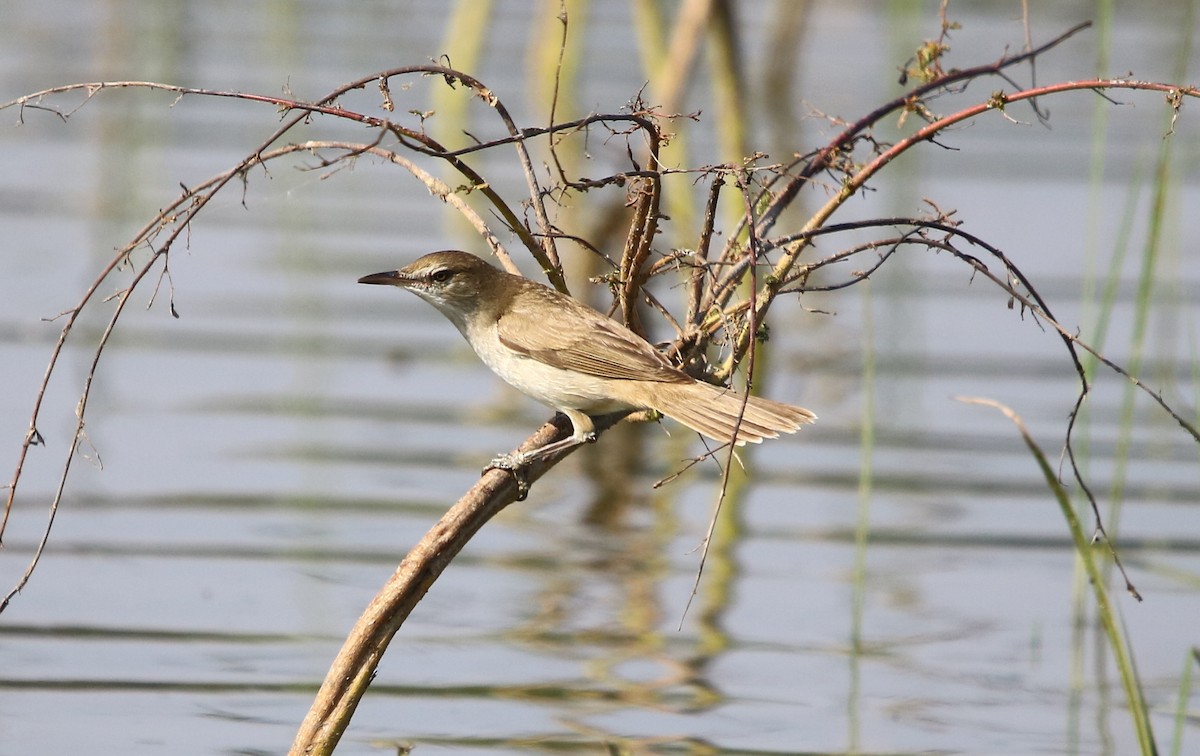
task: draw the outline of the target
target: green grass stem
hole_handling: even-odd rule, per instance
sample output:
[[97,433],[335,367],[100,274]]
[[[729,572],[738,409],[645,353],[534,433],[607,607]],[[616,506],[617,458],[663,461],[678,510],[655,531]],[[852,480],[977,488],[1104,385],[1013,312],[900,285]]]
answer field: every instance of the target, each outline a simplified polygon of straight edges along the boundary
[[860,454],[855,533],[855,543],[852,585],[851,646],[849,650],[850,668],[850,689],[848,699],[849,753],[857,753],[860,747],[859,691],[860,674],[859,665],[863,647],[862,631],[867,581],[867,561],[870,527],[870,507],[873,482],[873,453],[875,445],[875,411],[874,392],[876,369],[872,288],[868,280],[863,287],[863,340],[862,377],[863,409],[860,424]]
[[1108,638],[1132,716],[1140,752],[1144,756],[1154,756],[1158,753],[1142,689],[1138,679],[1132,655],[1108,592],[1108,583],[1094,557],[1094,550],[1065,488],[1059,480],[1055,469],[1030,434],[1022,419],[1011,409],[993,400],[978,398],[959,398],[965,402],[992,407],[1001,412],[1013,422],[1039,467],[1065,518],[1077,553],[1082,562],[1092,588],[1097,610],[1097,616]]
[[1192,677],[1194,668],[1200,664],[1200,647],[1193,647],[1186,653],[1184,668],[1181,676],[1178,703],[1174,724],[1171,756],[1181,756],[1184,730],[1188,715],[1188,705],[1192,692]]

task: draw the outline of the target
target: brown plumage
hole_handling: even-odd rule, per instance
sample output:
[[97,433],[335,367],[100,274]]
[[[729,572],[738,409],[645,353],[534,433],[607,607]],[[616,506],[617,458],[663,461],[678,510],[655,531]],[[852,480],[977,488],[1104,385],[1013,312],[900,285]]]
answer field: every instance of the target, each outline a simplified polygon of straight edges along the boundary
[[533,452],[522,461],[595,438],[590,416],[625,410],[653,409],[720,443],[753,443],[795,431],[817,418],[810,410],[736,392],[695,380],[672,365],[658,350],[627,328],[571,298],[528,279],[499,270],[474,255],[458,251],[428,253],[403,269],[361,277],[360,283],[389,284],[410,290],[436,307],[458,328],[484,363],[506,381],[529,396],[568,415],[574,427],[573,436]]

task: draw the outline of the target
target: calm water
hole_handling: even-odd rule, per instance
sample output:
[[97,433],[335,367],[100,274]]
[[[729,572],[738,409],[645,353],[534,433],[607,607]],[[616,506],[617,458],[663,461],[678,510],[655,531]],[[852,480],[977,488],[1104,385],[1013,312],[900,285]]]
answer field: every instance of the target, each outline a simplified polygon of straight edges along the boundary
[[[819,297],[776,311],[769,394],[817,410],[819,425],[754,451],[752,484],[725,524],[690,612],[684,614],[715,493],[716,470],[698,467],[668,487],[652,487],[697,447],[676,425],[611,433],[559,467],[481,533],[428,594],[394,642],[338,753],[388,753],[409,742],[421,753],[852,753],[1125,754],[1136,748],[1123,697],[1084,594],[1062,517],[1008,421],[952,397],[983,394],[1014,406],[1053,456],[1076,388],[1060,343],[949,258],[911,255],[866,286]],[[284,753],[348,627],[404,554],[497,453],[512,448],[549,415],[494,380],[441,317],[415,298],[355,285],[355,278],[448,246],[482,247],[407,175],[367,160],[331,176],[280,165],[219,199],[170,261],[178,321],[140,292],[104,358],[89,411],[90,450],[76,461],[48,551],[31,584],[0,618],[0,755]],[[0,112],[0,445],[13,463],[59,324],[45,321],[72,305],[113,251],[180,190],[230,165],[277,126],[270,107],[109,91],[64,123],[45,113]],[[64,82],[134,79],[314,97],[347,80],[440,55],[449,13],[436,1],[262,7],[173,3],[9,3],[0,9],[0,101]],[[1048,102],[1054,129],[984,119],[902,165],[841,218],[917,213],[928,196],[1005,250],[1037,282],[1063,322],[1089,330],[1095,314],[1079,300],[1084,270],[1106,270],[1131,205],[1133,249],[1146,237],[1147,178],[1166,123],[1161,97],[1123,93],[1108,111],[1109,151],[1098,190],[1088,182],[1094,96],[1077,94]],[[1110,521],[1144,604],[1118,596],[1162,747],[1168,748],[1188,654],[1200,641],[1200,478],[1195,445],[1139,397],[1128,468],[1116,461],[1125,383],[1102,373],[1090,413],[1090,478],[1107,507],[1113,483],[1124,482],[1125,504]],[[816,3],[798,57],[793,124],[776,130],[755,110],[753,139],[808,150],[833,131],[807,109],[853,118],[893,93],[896,67],[937,27],[933,9],[911,16],[877,4]],[[1182,407],[1195,406],[1200,298],[1200,140],[1188,102],[1176,130],[1172,186],[1143,375]],[[0,581],[6,590],[30,559],[71,433],[75,403],[106,308],[80,323],[47,398],[43,447],[32,454],[0,557]],[[598,4],[573,18],[585,66],[569,100],[578,112],[620,109],[644,83],[626,3]],[[472,68],[522,115],[532,52],[559,32],[529,19],[529,3],[496,2],[486,55]],[[1169,80],[1180,30],[1173,3],[1120,19],[1110,57],[1111,73]],[[991,16],[964,6],[952,42],[956,67],[993,60],[1022,42],[1016,3]],[[1128,253],[1106,346],[1111,357],[1128,360],[1140,252]],[[1041,61],[1039,82],[1083,78],[1094,72],[1094,31]],[[742,3],[748,74],[760,103],[761,38],[776,4]],[[1034,33],[1040,41],[1097,12],[1085,2],[1038,11]],[[1194,693],[1181,752],[1200,748]],[[714,142],[701,126],[690,148],[704,156]],[[687,106],[713,114],[702,85]],[[864,417],[874,425],[875,446],[863,451]]]

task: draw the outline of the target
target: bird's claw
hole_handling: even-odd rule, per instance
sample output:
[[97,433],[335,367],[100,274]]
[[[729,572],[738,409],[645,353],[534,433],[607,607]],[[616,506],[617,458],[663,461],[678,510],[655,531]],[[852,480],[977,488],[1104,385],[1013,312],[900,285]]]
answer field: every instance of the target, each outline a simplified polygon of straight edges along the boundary
[[524,473],[523,466],[527,460],[518,454],[503,454],[490,461],[483,471],[484,474],[493,469],[507,471],[513,478],[517,487],[516,501],[522,501],[526,499],[530,489],[529,483]]

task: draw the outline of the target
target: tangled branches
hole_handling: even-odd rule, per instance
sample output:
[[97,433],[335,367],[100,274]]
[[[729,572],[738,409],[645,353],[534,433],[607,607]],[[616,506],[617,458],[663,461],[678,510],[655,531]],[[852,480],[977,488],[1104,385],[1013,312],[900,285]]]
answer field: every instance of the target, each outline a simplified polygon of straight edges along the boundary
[[[172,313],[170,256],[216,196],[246,185],[273,163],[287,159],[310,160],[309,169],[330,170],[368,156],[404,170],[467,220],[506,270],[518,269],[502,238],[514,237],[558,290],[569,290],[561,247],[569,244],[607,268],[595,278],[611,290],[613,312],[634,330],[646,332],[637,313],[647,303],[674,332],[666,351],[687,371],[711,381],[729,382],[740,365],[752,381],[755,348],[774,303],[780,298],[845,288],[869,279],[902,249],[946,253],[998,288],[1031,319],[1056,333],[1079,378],[1079,390],[1062,439],[1071,476],[1093,505],[1098,535],[1104,534],[1097,506],[1076,460],[1073,428],[1091,388],[1080,354],[1089,353],[1147,394],[1193,438],[1200,442],[1199,431],[1155,391],[1079,338],[1074,329],[1059,321],[1035,285],[1000,248],[964,230],[953,214],[930,203],[927,215],[832,223],[833,216],[901,154],[932,144],[956,125],[1067,91],[1137,90],[1164,93],[1175,112],[1199,91],[1166,83],[1097,79],[1021,89],[1008,72],[1038,57],[1084,28],[1077,26],[1044,46],[985,65],[956,71],[927,70],[919,85],[850,124],[822,148],[776,163],[757,153],[738,163],[679,168],[663,164],[662,149],[683,116],[660,112],[637,97],[624,111],[537,126],[519,125],[496,92],[468,74],[440,64],[394,68],[344,84],[317,101],[131,81],[78,84],[30,94],[0,106],[0,110],[45,111],[69,121],[90,100],[119,87],[163,91],[180,98],[215,97],[277,108],[284,114],[280,126],[233,165],[204,181],[188,186],[111,257],[76,303],[61,315],[61,329],[34,404],[10,482],[0,527],[1,543],[30,450],[43,442],[38,424],[47,387],[80,314],[96,305],[102,288],[120,270],[133,271],[111,298],[116,305],[96,342],[76,411],[76,426],[49,508],[49,520],[27,569],[0,603],[0,612],[29,581],[45,549],[77,449],[84,439],[88,405],[97,367],[135,289],[166,284]],[[471,534],[516,494],[501,472],[487,475],[446,517],[466,524],[455,538],[419,545],[370,611],[377,620],[328,677],[323,706],[316,706],[296,744],[302,751],[315,742],[335,743],[385,646],[420,596]],[[495,113],[499,134],[455,146],[444,144],[426,130],[428,115],[417,108],[397,117],[399,94],[418,81],[465,92]],[[583,197],[598,204],[616,199],[625,231],[619,254],[611,258],[581,230],[565,226],[555,208]],[[657,246],[667,192],[695,193],[701,212],[689,246],[666,250]],[[599,141],[622,165],[600,177],[573,175],[560,153]],[[514,201],[483,171],[481,157],[510,149],[526,185],[522,201]],[[967,84],[997,78],[1011,87],[945,116],[934,113],[937,99],[962,93]],[[300,137],[301,130],[318,130],[330,121],[355,123],[371,131],[369,141]],[[816,257],[813,241],[851,231],[876,230],[876,239]],[[785,214],[807,190],[821,204],[798,228],[780,229]],[[880,142],[872,133],[883,121],[910,115],[918,124],[894,143]],[[673,308],[653,294],[652,280],[682,281],[683,301]],[[537,445],[560,435],[564,428],[549,424],[526,444]],[[719,208],[735,206],[736,220],[722,222]],[[532,481],[557,460],[546,460],[529,475]],[[847,260],[860,261],[854,273],[839,274]],[[71,108],[57,104],[79,94],[83,100]]]

